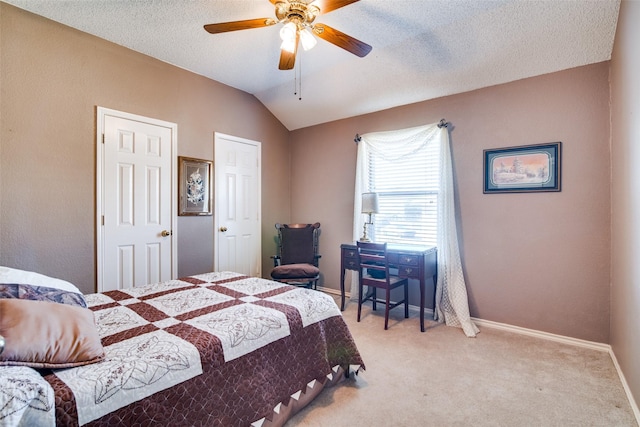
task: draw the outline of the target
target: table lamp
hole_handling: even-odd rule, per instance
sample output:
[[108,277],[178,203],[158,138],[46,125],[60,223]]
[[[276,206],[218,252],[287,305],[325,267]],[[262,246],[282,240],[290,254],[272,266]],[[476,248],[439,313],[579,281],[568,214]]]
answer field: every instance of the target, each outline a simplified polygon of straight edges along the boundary
[[378,213],[379,207],[378,194],[374,192],[367,192],[362,194],[362,207],[361,212],[368,215],[368,221],[365,222],[363,226],[363,235],[360,239],[360,241],[365,242],[371,242],[367,234],[368,226],[373,224],[372,219],[372,214]]

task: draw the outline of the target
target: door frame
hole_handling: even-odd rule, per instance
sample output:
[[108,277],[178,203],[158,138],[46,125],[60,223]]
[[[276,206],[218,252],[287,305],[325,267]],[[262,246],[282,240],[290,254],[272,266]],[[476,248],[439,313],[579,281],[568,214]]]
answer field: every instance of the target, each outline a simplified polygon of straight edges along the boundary
[[217,168],[220,163],[216,157],[216,143],[219,138],[230,140],[236,143],[248,144],[257,147],[257,204],[258,210],[257,214],[258,218],[258,242],[257,253],[259,262],[258,267],[258,276],[262,277],[262,205],[261,201],[262,189],[262,146],[261,142],[218,132],[214,132],[214,169],[216,169],[214,173],[214,191],[215,195],[214,200],[214,222],[213,226],[214,244],[213,263],[214,267],[214,271],[218,271],[219,234],[218,230],[220,226],[219,204],[216,201],[218,196],[217,191],[218,185],[217,178]]
[[172,232],[171,247],[171,278],[175,280],[177,273],[177,186],[177,124],[161,120],[96,106],[96,216],[95,220],[96,240],[96,277],[97,291],[100,292],[103,288],[104,252],[104,199],[104,148],[105,116],[112,116],[171,129],[171,228]]

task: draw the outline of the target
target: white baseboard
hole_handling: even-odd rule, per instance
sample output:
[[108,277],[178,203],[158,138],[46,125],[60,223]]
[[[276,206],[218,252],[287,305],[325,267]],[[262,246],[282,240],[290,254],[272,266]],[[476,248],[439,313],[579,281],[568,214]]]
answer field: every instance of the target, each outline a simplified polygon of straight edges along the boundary
[[[633,396],[615,355],[611,346],[607,344],[589,341],[545,332],[511,325],[477,318],[470,318],[477,326],[497,329],[528,336],[576,346],[608,353],[614,365],[637,422],[640,426],[640,410]],[[340,291],[332,288],[317,287],[319,290],[332,295],[340,296]],[[409,311],[417,314],[419,311],[419,307],[410,304]],[[433,309],[425,309],[425,317],[429,316],[433,317]],[[350,296],[347,292],[345,298],[348,300]]]
[[640,410],[637,403],[634,398],[629,387],[625,377],[619,365],[615,354],[611,348],[609,350],[609,354],[612,360],[617,371],[622,384],[636,419],[636,421],[640,426]]
[[[333,295],[340,296],[341,294],[340,290],[332,288],[322,287],[323,286],[318,286],[317,289],[318,290],[325,293]],[[347,300],[350,296],[349,293],[345,293]]]
[[476,325],[503,330],[519,334],[567,344],[591,349],[600,351],[609,352],[611,348],[608,344],[594,342],[545,332],[511,325],[497,322],[475,318],[471,318]]

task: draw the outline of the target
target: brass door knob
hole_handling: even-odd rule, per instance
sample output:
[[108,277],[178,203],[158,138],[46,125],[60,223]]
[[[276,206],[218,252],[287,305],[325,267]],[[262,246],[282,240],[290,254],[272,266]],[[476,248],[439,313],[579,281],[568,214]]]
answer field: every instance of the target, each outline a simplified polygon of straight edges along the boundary
[[223,227],[225,226],[219,228],[220,233],[221,232],[226,232],[228,230],[227,227]]
[[172,235],[172,231],[167,230],[163,230],[161,233],[162,236],[165,237]]

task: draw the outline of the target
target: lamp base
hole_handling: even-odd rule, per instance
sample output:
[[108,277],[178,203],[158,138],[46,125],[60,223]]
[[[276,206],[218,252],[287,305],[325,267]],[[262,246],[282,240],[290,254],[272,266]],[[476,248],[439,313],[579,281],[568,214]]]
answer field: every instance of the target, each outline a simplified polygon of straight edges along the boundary
[[371,224],[366,222],[363,225],[363,235],[359,240],[362,242],[371,242],[367,234],[367,226]]

